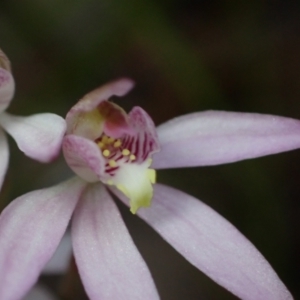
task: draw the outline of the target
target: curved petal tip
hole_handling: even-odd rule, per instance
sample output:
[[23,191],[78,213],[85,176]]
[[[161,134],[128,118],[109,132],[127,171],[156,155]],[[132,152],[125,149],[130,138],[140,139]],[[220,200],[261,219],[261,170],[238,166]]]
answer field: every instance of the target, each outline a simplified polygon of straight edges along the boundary
[[32,115],[33,116],[25,117],[13,116],[3,112],[0,119],[0,123],[15,140],[20,150],[30,157],[41,162],[49,162],[56,158],[61,148],[62,141],[66,128],[66,124],[63,118],[57,115],[48,113]]

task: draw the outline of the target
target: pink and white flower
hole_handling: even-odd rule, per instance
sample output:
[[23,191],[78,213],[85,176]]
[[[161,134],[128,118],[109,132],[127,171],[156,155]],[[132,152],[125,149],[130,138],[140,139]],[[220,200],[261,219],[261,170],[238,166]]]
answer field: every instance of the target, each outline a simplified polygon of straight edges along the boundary
[[153,190],[152,185],[155,181],[155,170],[149,168],[152,163],[152,155],[159,151],[160,147],[154,123],[145,111],[139,107],[134,107],[128,115],[120,107],[113,103],[106,100],[113,94],[120,96],[124,94],[132,87],[133,83],[127,80],[122,80],[102,87],[88,94],[73,107],[66,116],[67,128],[67,133],[63,143],[63,149],[66,160],[71,169],[80,177],[89,182],[96,182],[100,181],[108,185],[114,185],[126,195],[130,200],[131,211],[135,213],[139,207],[146,207],[150,205],[153,194]]
[[191,263],[219,284],[240,298],[258,300],[292,299],[291,295],[267,261],[251,243],[232,225],[216,212],[201,201],[173,188],[155,183],[155,169],[222,164],[300,148],[300,121],[281,117],[267,115],[208,111],[179,117],[159,126],[156,133],[151,119],[140,107],[136,107],[127,115],[120,107],[107,101],[113,95],[122,96],[132,88],[133,83],[126,78],[106,85],[88,94],[71,109],[67,116],[67,133],[63,142],[64,155],[69,166],[79,176],[53,187],[31,192],[16,199],[4,210],[0,218],[0,300],[19,300],[35,283],[43,267],[52,256],[72,217],[71,235],[75,259],[85,288],[90,299],[159,299],[151,274],[133,242],[110,194],[111,191],[131,207],[131,211],[143,219]]
[[3,129],[9,133],[15,140],[20,150],[30,157],[41,162],[48,162],[52,160],[56,157],[60,150],[62,139],[66,128],[65,121],[59,116],[49,113],[37,114],[27,117],[14,116],[5,112],[13,97],[15,88],[15,83],[11,72],[10,63],[7,57],[0,49],[0,127],[0,151],[0,188],[1,188],[7,169],[9,157],[8,143]]

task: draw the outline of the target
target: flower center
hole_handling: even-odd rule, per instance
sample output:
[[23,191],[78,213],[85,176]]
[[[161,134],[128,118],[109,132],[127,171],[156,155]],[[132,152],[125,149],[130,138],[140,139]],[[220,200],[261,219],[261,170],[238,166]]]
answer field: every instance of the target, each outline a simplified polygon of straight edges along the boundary
[[[129,115],[125,114],[114,104],[108,102],[104,102],[105,112],[110,112],[104,115],[102,107],[97,108],[104,118],[104,127],[100,137],[94,140],[102,154],[105,164],[105,178],[103,182],[109,185],[114,185],[130,199],[131,212],[135,213],[138,208],[149,206],[153,195],[153,189],[152,184],[155,184],[156,174],[155,170],[149,168],[152,162],[151,158],[153,153],[158,151],[159,148],[156,136],[154,124],[147,114],[140,108],[133,109]],[[112,137],[110,133],[115,134]],[[112,114],[115,118],[111,118]],[[115,117],[119,115],[119,119]]]
[[130,163],[136,160],[136,149],[133,149],[132,144],[132,138],[120,138],[116,139],[112,137],[102,134],[102,136],[95,141],[100,149],[101,152],[106,162],[105,167],[105,172],[112,176],[113,176],[123,163]]
[[[151,156],[160,149],[158,139],[153,121],[144,110],[139,107],[134,107],[129,114],[117,105],[105,100],[88,111],[73,108],[72,113],[68,119],[69,123],[68,133],[74,135],[84,137],[79,142],[74,144],[74,150],[70,151],[70,144],[65,144],[65,152],[72,168],[80,176],[88,181],[92,182],[98,179],[108,185],[113,185],[117,188],[129,198],[131,212],[134,213],[141,207],[145,207],[150,206],[153,195],[153,184],[155,183],[156,173],[154,169],[149,168],[152,162]],[[89,143],[85,143],[85,140],[93,141],[97,146],[101,154],[101,158],[94,162],[89,155]],[[76,153],[76,146],[81,154],[77,157]],[[85,107],[83,102],[80,107]],[[84,101],[90,101],[89,97]],[[97,170],[95,170],[95,165],[97,165]]]

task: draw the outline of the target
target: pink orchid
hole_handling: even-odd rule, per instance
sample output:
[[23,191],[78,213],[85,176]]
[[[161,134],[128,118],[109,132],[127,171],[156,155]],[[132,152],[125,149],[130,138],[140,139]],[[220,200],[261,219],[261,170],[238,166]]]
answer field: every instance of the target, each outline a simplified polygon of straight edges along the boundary
[[240,298],[258,300],[292,299],[291,295],[267,261],[251,243],[236,228],[203,202],[173,188],[155,183],[155,169],[222,164],[300,148],[300,121],[281,117],[267,115],[211,111],[192,114],[176,118],[158,127],[156,132],[151,119],[141,108],[136,107],[127,115],[119,106],[107,101],[113,95],[122,96],[132,88],[133,82],[125,78],[106,85],[88,94],[71,109],[66,118],[67,132],[63,144],[64,155],[69,165],[78,176],[53,187],[31,192],[16,199],[4,210],[0,218],[0,300],[19,300],[36,282],[41,271],[56,249],[72,217],[71,233],[74,255],[83,284],[90,299],[159,299],[151,274],[133,242],[109,192],[112,192],[128,205],[128,197],[131,211],[143,219],[192,264],[206,274],[213,280]]
[[[10,63],[7,57],[0,49],[0,124],[15,140],[20,150],[24,152],[28,156],[41,162],[48,162],[55,158],[60,151],[61,143],[66,128],[65,121],[59,116],[49,113],[37,114],[27,117],[14,116],[5,112],[13,97],[14,93],[15,85],[13,77],[11,73]],[[8,164],[9,156],[8,142],[7,141],[6,136],[1,127],[0,128],[0,153],[1,157],[0,164],[0,189],[4,179]]]

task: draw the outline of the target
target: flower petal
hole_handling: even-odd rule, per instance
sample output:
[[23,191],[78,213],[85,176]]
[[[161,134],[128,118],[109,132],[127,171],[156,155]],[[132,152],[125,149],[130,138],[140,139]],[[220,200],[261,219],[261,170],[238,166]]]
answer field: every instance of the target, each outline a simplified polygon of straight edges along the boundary
[[[135,153],[136,161],[142,162],[148,157],[154,153],[160,151],[160,145],[155,126],[151,118],[142,108],[138,107],[134,107],[129,113],[130,123],[136,133],[136,137],[131,140],[130,137],[127,143],[128,145],[127,147],[131,149],[131,152]],[[126,145],[125,141],[124,148]],[[130,145],[131,143],[131,147],[128,146]]]
[[88,295],[90,299],[139,299],[144,300],[159,299],[152,279],[148,269],[144,261],[135,246],[127,230],[116,206],[103,185],[99,183],[95,184],[91,184],[84,194],[75,211],[72,226],[72,238],[75,258],[78,266],[79,272]]
[[[116,139],[117,138],[121,137],[125,134],[134,134],[129,124],[129,120],[127,115],[126,113],[121,107],[114,103],[109,101],[103,101],[98,105],[97,109],[102,117],[103,119],[103,131],[106,135]],[[100,136],[99,134],[98,137]]]
[[[191,263],[202,271],[216,282],[227,289],[240,298],[246,300],[273,300],[292,299],[291,295],[267,261],[249,241],[231,224],[221,216],[209,207],[200,201],[178,190],[159,184],[154,185],[154,196],[151,208],[141,208],[137,214],[151,226],[168,242]],[[127,202],[121,193],[114,191],[122,201]]]
[[43,267],[51,257],[55,251],[65,231],[75,206],[86,183],[83,182],[77,177],[53,187],[28,193],[18,198],[9,205],[7,207],[0,216],[0,291],[0,299],[5,299],[10,300],[19,299],[24,296],[36,281]]
[[11,65],[9,60],[5,53],[0,49],[0,68],[2,68],[10,72],[11,72]]
[[0,112],[3,112],[9,105],[13,97],[15,88],[15,83],[12,74],[8,71],[0,67]]
[[0,129],[0,189],[1,189],[5,176],[7,169],[9,157],[9,151],[7,139],[5,134],[1,128]]
[[15,84],[14,79],[11,73],[11,69],[10,62],[8,58],[2,50],[0,48],[0,112],[3,112],[9,105],[13,97],[15,88]]
[[72,170],[79,176],[88,182],[92,182],[99,181],[99,178],[104,174],[105,162],[96,143],[82,137],[74,135],[66,135],[63,141],[63,152],[67,163]]
[[66,117],[67,127],[67,133],[69,134],[74,133],[74,129],[76,126],[78,119],[82,113],[89,112],[98,106],[102,101],[107,100],[112,96],[116,95],[117,96],[122,96],[129,92],[135,84],[131,79],[123,78],[118,80],[108,83],[94,90],[83,97],[76,105],[71,108]]
[[24,152],[28,156],[42,162],[48,162],[54,159],[58,154],[60,150],[62,141],[66,127],[65,121],[57,115],[48,113],[32,115],[33,116],[25,117],[13,116],[3,112],[0,116],[0,123],[11,136],[15,139],[20,150]]
[[300,147],[300,121],[292,119],[277,116],[258,114],[215,111],[205,111],[207,112],[195,113],[179,117],[172,120],[159,126],[157,130],[161,145],[161,152],[154,155],[153,163],[152,167],[156,169],[195,166],[213,165],[233,162],[246,159],[292,150]]

